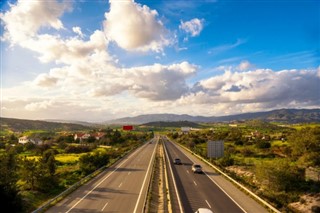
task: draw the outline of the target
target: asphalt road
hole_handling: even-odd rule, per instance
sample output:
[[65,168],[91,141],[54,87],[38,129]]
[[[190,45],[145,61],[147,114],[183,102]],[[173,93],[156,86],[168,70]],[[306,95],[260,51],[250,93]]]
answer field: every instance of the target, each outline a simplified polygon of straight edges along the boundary
[[[223,187],[218,186],[212,177],[213,176],[221,176],[213,171],[215,170],[205,167],[204,168],[205,174],[194,174],[191,169],[192,164],[195,162],[204,166],[204,162],[197,161],[178,147],[171,142],[163,138],[165,147],[167,151],[168,161],[171,165],[173,174],[178,192],[171,192],[175,198],[179,196],[179,199],[173,199],[173,212],[194,212],[199,208],[209,208],[215,213],[231,213],[254,212],[268,212],[263,207],[231,184],[228,186],[233,193],[231,194],[237,194],[236,199],[232,198],[225,190],[221,189]],[[177,165],[173,164],[174,158],[180,158],[182,162],[182,165]],[[250,203],[243,206],[236,201],[243,199]],[[178,203],[180,199],[180,206]]]
[[47,212],[91,212],[121,212],[125,213],[132,212],[143,212],[144,203],[146,198],[147,190],[151,175],[152,164],[155,154],[157,139],[153,139],[152,145],[148,143],[139,148],[131,154],[120,161],[115,165],[107,169],[98,176],[72,193],[56,205],[50,208]]

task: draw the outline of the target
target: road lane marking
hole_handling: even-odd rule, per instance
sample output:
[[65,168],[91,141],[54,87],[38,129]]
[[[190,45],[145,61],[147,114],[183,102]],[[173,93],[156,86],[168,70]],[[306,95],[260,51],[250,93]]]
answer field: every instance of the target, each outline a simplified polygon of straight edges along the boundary
[[188,174],[190,174],[188,170],[186,170]]
[[[202,172],[217,186],[237,205],[244,213],[247,213],[247,211],[242,208],[239,203],[234,200],[219,184],[215,181],[204,171]],[[179,147],[178,149],[178,146],[174,143],[169,140],[168,141],[179,150],[188,158],[189,158],[189,160],[193,162],[189,156],[187,155],[182,151],[180,150],[183,148]]]
[[165,142],[163,143],[165,152],[168,160],[168,163],[172,178],[176,194],[180,210],[181,213],[183,213],[183,209],[180,199],[178,191],[175,180],[172,169],[170,161],[166,148]]
[[205,201],[211,210],[211,206],[207,200],[205,200]]
[[193,181],[196,186],[197,186],[197,183],[194,181]]
[[138,198],[133,212],[136,213],[137,211],[138,206],[140,201],[143,189],[147,179],[148,174],[151,168],[152,161],[151,159],[154,159],[154,157],[156,149],[157,146],[155,146],[153,153],[148,166],[148,169],[147,169],[145,177],[141,188],[139,193],[139,197]]
[[122,183],[122,181],[118,187],[119,189],[121,187]]
[[145,145],[143,146],[138,149],[130,156],[126,159],[120,164],[113,171],[103,179],[88,192],[78,201],[67,211],[65,212],[67,213],[69,212],[74,208],[84,199],[90,194],[100,185],[107,179],[116,171],[126,162],[142,149],[142,148],[147,145]]
[[108,204],[108,201],[103,207],[101,210],[102,212]]

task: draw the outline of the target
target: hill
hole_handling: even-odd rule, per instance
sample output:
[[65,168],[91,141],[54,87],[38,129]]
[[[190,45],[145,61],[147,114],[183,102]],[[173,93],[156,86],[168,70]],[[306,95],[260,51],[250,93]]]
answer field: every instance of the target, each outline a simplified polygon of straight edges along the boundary
[[10,130],[16,132],[22,132],[28,130],[35,130],[56,131],[73,131],[84,130],[89,128],[91,127],[81,125],[79,124],[63,123],[51,122],[36,120],[28,120],[20,119],[6,118],[0,117],[1,130]]
[[141,124],[151,122],[164,121],[166,122],[171,121],[187,121],[199,123],[205,123],[224,122],[237,121],[256,120],[260,120],[270,122],[296,123],[305,123],[320,122],[320,109],[278,109],[280,110],[275,110],[264,112],[247,113],[216,117],[216,116],[207,117],[203,116],[192,116],[184,114],[180,115],[174,114],[153,114],[141,115],[134,117],[126,117],[108,121],[105,123],[112,124]]
[[158,127],[189,127],[198,128],[202,126],[200,124],[188,121],[173,121],[171,122],[159,121],[157,122],[151,122],[143,124],[141,126]]

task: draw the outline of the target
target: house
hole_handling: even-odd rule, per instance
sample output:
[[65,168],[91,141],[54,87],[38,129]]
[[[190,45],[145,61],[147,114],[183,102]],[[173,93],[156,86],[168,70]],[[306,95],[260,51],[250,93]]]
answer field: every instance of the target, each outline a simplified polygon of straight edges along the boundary
[[38,138],[31,138],[27,136],[22,136],[21,138],[20,136],[18,143],[23,144],[29,143],[29,142],[34,144],[37,145],[42,145],[43,143],[44,142],[40,139]]
[[29,138],[26,136],[22,136],[24,137],[20,137],[18,143],[23,144],[25,144],[29,142]]
[[106,133],[98,132],[91,135],[97,139],[95,140],[100,140],[105,134]]
[[86,133],[77,133],[76,135],[75,133],[74,140],[75,140],[79,139],[80,141],[80,142],[89,138],[90,136],[90,134]]
[[79,139],[81,143],[84,140],[88,139],[89,137],[93,137],[97,140],[100,140],[105,134],[106,133],[98,132],[96,133],[91,133],[93,134],[85,133],[78,133],[74,135],[74,140],[75,140]]

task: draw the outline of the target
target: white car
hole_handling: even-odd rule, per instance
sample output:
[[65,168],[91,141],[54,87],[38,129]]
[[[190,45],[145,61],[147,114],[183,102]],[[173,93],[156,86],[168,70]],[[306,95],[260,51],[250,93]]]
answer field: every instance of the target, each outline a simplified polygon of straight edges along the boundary
[[197,164],[193,164],[192,167],[192,171],[195,173],[203,173],[201,165]]
[[194,213],[213,213],[210,209],[204,208],[200,208]]

